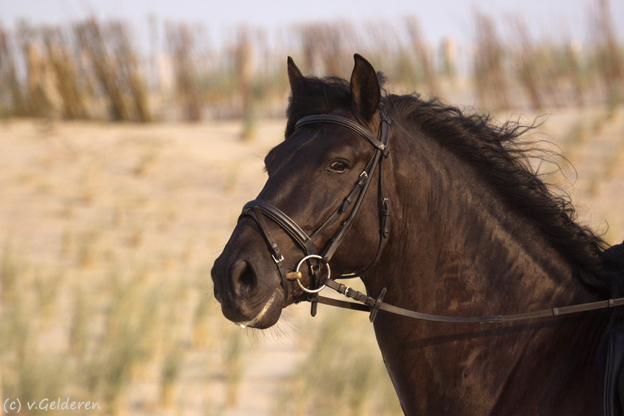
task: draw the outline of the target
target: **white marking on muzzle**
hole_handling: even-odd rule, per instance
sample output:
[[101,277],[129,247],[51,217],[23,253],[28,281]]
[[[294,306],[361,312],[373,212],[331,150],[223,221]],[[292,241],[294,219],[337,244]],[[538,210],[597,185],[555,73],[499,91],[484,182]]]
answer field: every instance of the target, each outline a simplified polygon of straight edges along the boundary
[[276,293],[275,291],[270,299],[269,299],[260,312],[255,318],[249,321],[241,322],[236,322],[236,324],[242,328],[244,328],[252,326],[259,322],[275,300],[277,294],[277,290]]

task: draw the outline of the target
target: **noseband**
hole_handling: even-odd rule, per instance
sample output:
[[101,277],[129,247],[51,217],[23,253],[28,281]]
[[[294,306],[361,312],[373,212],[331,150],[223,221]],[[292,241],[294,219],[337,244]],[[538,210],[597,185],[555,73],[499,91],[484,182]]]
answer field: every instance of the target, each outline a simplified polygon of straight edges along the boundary
[[[375,170],[379,164],[379,182],[378,193],[379,203],[380,237],[376,256],[366,268],[356,272],[341,274],[333,279],[350,278],[360,276],[370,269],[378,261],[389,234],[388,220],[390,213],[390,204],[385,195],[383,179],[383,164],[389,153],[388,147],[391,121],[387,115],[385,109],[381,108],[379,112],[381,120],[377,139],[369,130],[346,118],[328,114],[305,116],[296,123],[295,130],[307,125],[323,123],[334,124],[352,130],[370,143],[375,149],[374,153],[351,190],[340,205],[310,237],[295,222],[279,209],[262,200],[252,200],[244,205],[241,216],[250,216],[255,220],[271,250],[272,257],[277,266],[285,293],[285,303],[289,296],[289,280],[297,280],[302,289],[309,294],[308,300],[312,302],[312,315],[316,315],[316,307],[321,284],[320,273],[321,264],[327,265],[353,223],[372,180]],[[273,238],[265,221],[266,216],[287,233],[302,250],[305,256],[300,262],[295,272],[286,273],[282,263],[284,258],[278,245]],[[314,243],[323,232],[341,216],[347,212],[353,203],[353,207],[348,216],[340,225],[337,231],[327,242],[319,254]],[[305,260],[310,268],[310,288],[303,287],[299,281],[301,274],[298,269]],[[331,279],[327,278],[324,283]]]

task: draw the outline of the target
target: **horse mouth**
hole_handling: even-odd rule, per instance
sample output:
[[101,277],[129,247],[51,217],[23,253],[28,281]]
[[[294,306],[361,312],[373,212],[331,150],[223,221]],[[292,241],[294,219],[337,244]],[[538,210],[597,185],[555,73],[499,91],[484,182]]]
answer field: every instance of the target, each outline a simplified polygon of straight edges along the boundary
[[277,321],[276,319],[274,323],[272,318],[269,322],[262,322],[263,318],[267,315],[267,313],[271,308],[275,302],[278,295],[278,291],[276,290],[265,304],[259,313],[252,319],[248,321],[236,322],[235,323],[242,328],[252,327],[253,328],[266,328],[273,325]]

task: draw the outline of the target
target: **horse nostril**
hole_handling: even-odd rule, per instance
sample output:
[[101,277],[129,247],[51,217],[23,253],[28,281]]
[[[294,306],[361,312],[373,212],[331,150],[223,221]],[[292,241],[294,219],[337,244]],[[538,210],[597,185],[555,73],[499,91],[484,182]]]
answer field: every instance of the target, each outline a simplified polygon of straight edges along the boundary
[[232,269],[232,280],[234,291],[238,296],[243,296],[252,291],[256,287],[257,281],[255,272],[247,262],[243,260],[239,260],[234,265]]

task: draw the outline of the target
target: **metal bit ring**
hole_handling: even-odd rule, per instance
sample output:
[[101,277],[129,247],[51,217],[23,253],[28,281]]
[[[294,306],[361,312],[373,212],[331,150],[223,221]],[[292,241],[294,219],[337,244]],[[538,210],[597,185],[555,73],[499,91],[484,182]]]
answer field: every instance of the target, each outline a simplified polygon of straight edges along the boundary
[[[314,294],[319,292],[324,289],[327,285],[322,285],[320,288],[316,289],[310,289],[306,288],[301,284],[300,279],[296,280],[302,290],[308,293]],[[298,273],[301,266],[305,261],[311,258],[320,259],[321,261],[322,257],[318,255],[308,255],[301,259],[297,266],[294,273]],[[327,268],[328,272],[327,278],[330,278],[331,274],[331,270],[329,264],[324,264]]]

